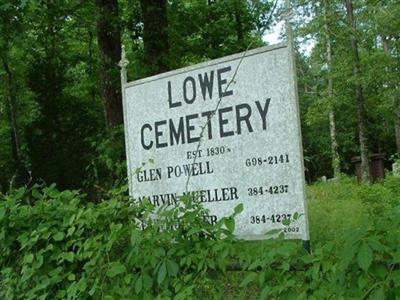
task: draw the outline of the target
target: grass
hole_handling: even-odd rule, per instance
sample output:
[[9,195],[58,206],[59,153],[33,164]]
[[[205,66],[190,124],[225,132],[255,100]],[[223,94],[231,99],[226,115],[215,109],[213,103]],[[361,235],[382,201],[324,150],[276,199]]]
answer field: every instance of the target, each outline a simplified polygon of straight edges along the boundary
[[[334,242],[337,248],[341,247],[346,233],[362,226],[368,225],[373,218],[379,218],[384,212],[389,210],[396,205],[400,204],[400,178],[390,177],[381,182],[369,185],[363,184],[358,184],[355,178],[343,177],[340,181],[320,182],[307,186],[307,193],[309,213],[310,231],[311,242],[314,249],[318,249],[328,242]],[[210,294],[206,292],[205,296],[210,299],[216,299],[223,296],[224,299],[259,299],[260,288],[255,283],[243,288],[239,288],[241,282],[249,272],[240,272],[230,272],[213,280],[210,280],[210,285],[206,287]],[[268,250],[268,244],[274,241],[256,241],[254,242],[242,242],[237,246],[241,248],[242,252],[254,257]],[[214,292],[220,292],[218,297],[216,298]],[[299,240],[298,247],[302,248],[302,244]]]
[[400,178],[393,177],[389,177],[381,182],[373,184],[358,184],[355,178],[343,178],[337,182],[316,183],[307,187],[307,191],[309,210],[310,232],[311,240],[315,243],[330,241],[334,241],[341,242],[344,232],[364,225],[371,218],[377,218],[400,202]]

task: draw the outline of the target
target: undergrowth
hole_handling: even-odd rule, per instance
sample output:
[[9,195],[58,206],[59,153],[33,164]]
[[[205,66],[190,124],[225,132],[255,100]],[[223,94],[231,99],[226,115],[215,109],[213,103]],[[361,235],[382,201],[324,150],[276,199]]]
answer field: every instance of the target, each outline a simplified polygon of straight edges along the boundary
[[[181,206],[171,210],[160,209],[158,219],[153,218],[156,209],[147,203],[133,205],[126,195],[126,187],[111,191],[105,201],[93,203],[87,201],[86,196],[77,191],[58,191],[55,186],[45,187],[22,188],[0,197],[0,299],[205,299],[400,299],[400,182],[398,178],[389,177],[384,182],[372,185],[359,185],[347,177],[338,182],[319,183],[308,187],[309,211],[312,252],[307,254],[300,241],[286,241],[282,238],[253,242],[236,240],[232,234],[234,230],[234,216],[223,219],[216,225],[210,225],[204,217],[208,213],[192,198],[183,198]],[[240,267],[241,271],[230,271],[235,265]],[[234,214],[241,211],[240,205]]]

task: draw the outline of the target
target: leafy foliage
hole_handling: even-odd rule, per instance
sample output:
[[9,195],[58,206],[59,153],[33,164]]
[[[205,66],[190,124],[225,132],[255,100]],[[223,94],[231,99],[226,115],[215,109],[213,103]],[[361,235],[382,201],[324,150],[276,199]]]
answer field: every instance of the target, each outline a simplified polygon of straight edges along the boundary
[[[106,125],[107,102],[103,102],[104,95],[119,95],[119,76],[115,60],[118,60],[118,48],[106,42],[121,40],[125,44],[130,62],[129,73],[134,80],[145,76],[153,69],[144,58],[143,25],[144,17],[139,0],[111,1],[115,7],[111,16],[107,9],[107,1],[97,1],[105,4],[104,11],[100,11],[95,1],[42,1],[36,0],[28,1],[0,1],[0,113],[0,188],[3,193],[10,187],[20,186],[27,183],[55,183],[62,189],[84,188],[98,202],[101,193],[126,178],[123,166],[125,162],[123,136],[118,129],[109,130]],[[271,24],[270,12],[272,8],[271,1],[197,1],[168,1],[168,37],[171,50],[168,55],[168,67],[172,69],[244,50],[249,46],[253,48],[264,44],[259,33]],[[99,20],[116,29],[111,39],[99,44]],[[110,65],[102,50],[113,49],[113,71],[108,74],[102,67]],[[106,82],[105,73],[117,81],[113,91],[102,86]],[[19,165],[28,171],[27,177],[16,181]],[[14,101],[13,110],[16,124],[12,123],[9,97],[12,93]],[[13,135],[17,135],[19,142],[13,141]]]
[[[312,41],[314,46],[308,55],[300,54],[298,59],[300,88],[299,93],[302,111],[306,163],[309,173],[309,181],[313,181],[324,175],[331,176],[331,138],[328,115],[330,111],[336,112],[336,132],[339,155],[341,159],[341,170],[347,173],[354,171],[350,158],[359,155],[359,144],[355,94],[353,90],[355,82],[362,83],[365,99],[367,136],[369,140],[368,146],[371,153],[385,153],[389,156],[400,151],[396,143],[400,145],[400,141],[396,137],[399,106],[397,102],[399,81],[397,76],[393,76],[398,70],[399,42],[398,33],[393,30],[398,22],[399,11],[396,1],[383,1],[377,2],[353,0],[354,12],[358,30],[351,29],[346,22],[345,6],[343,1],[307,0],[293,0],[298,17],[295,24],[298,39]],[[353,76],[353,54],[351,49],[350,38],[353,32],[357,38],[361,63],[360,75]],[[327,42],[330,42],[331,62],[328,57]],[[329,93],[329,79],[332,83],[333,93]]]
[[154,209],[150,204],[133,205],[124,194],[126,187],[115,191],[109,195],[111,199],[98,204],[85,204],[84,196],[75,191],[67,191],[61,192],[53,186],[42,188],[36,186],[28,190],[22,188],[7,196],[3,196],[0,205],[0,236],[1,254],[0,297],[6,299],[139,299],[170,298],[185,299],[191,295],[210,270],[223,270],[225,262],[232,249],[232,241],[231,231],[225,229],[224,219],[216,226],[209,225],[204,218],[204,209],[189,198],[182,200],[182,206],[172,210],[160,210],[160,219],[153,219]]
[[[215,226],[208,224],[203,216],[207,213],[199,203],[190,198],[182,198],[181,206],[171,210],[159,209],[159,219],[154,219],[155,209],[148,203],[134,204],[125,196],[126,186],[108,193],[109,200],[96,204],[90,203],[77,191],[59,191],[54,186],[20,189],[2,197],[0,201],[0,297],[6,299],[166,299],[242,298],[323,299],[331,297],[338,299],[397,299],[400,295],[400,253],[398,247],[400,240],[400,216],[399,179],[392,177],[382,183],[371,186],[358,185],[349,179],[330,183],[321,183],[309,188],[311,220],[312,253],[307,253],[299,241],[287,241],[280,239],[252,242],[237,241],[232,235],[234,216],[222,220]],[[228,272],[232,265],[238,260],[243,268],[241,272]],[[236,207],[235,214],[241,213],[242,207]],[[375,204],[371,206],[372,199],[376,199]]]

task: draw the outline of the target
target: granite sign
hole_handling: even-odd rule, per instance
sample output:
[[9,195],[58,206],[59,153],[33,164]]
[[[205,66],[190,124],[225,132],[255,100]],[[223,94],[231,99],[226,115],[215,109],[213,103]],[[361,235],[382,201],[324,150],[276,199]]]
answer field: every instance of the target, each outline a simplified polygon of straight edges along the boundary
[[[195,194],[209,211],[208,220],[213,223],[225,216],[231,215],[238,204],[243,203],[244,211],[237,216],[235,233],[242,239],[265,239],[265,233],[273,229],[284,229],[287,237],[308,240],[308,225],[304,184],[303,162],[298,107],[290,48],[285,43],[273,46],[264,47],[136,81],[124,84],[124,110],[130,192],[135,201],[142,201],[147,198],[156,206],[171,206],[179,204],[180,195]],[[291,220],[290,226],[283,226],[284,220]]]

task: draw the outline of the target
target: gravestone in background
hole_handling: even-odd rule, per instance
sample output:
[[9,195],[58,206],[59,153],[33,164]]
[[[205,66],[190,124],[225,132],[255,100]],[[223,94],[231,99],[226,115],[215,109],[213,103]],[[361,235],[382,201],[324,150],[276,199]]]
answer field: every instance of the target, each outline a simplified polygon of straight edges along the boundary
[[396,177],[400,177],[400,160],[397,160],[396,162],[392,164],[393,175]]

